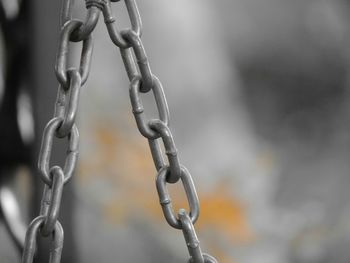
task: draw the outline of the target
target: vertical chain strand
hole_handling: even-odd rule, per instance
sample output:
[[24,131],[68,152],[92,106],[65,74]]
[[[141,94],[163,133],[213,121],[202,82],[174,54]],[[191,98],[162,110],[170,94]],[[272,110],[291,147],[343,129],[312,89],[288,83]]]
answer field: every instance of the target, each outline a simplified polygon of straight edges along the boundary
[[[52,241],[49,263],[60,263],[64,237],[63,230],[58,218],[64,185],[68,182],[73,175],[77,164],[79,141],[79,133],[75,124],[75,120],[78,109],[80,90],[82,86],[88,78],[92,53],[93,45],[91,34],[97,23],[100,11],[100,9],[92,5],[88,7],[88,13],[85,23],[79,20],[72,20],[71,10],[74,0],[63,0],[62,5],[60,18],[61,30],[55,69],[56,76],[59,83],[53,118],[47,124],[43,133],[42,142],[38,160],[39,176],[45,184],[41,204],[40,215],[32,221],[27,230],[24,251],[22,257],[22,263],[32,263],[36,252],[36,239],[39,233],[42,237],[52,236]],[[68,148],[65,160],[64,167],[56,166],[50,167],[50,157],[53,150],[53,138],[68,138]],[[67,68],[68,57],[72,55],[69,51],[69,41],[83,42],[79,68]]]

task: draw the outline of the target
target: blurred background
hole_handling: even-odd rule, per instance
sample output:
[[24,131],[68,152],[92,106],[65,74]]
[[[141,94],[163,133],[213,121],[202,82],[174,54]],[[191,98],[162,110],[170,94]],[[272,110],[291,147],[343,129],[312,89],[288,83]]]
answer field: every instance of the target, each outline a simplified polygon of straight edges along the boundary
[[[143,40],[153,72],[162,82],[170,109],[171,125],[181,162],[190,170],[196,185],[201,205],[201,215],[195,226],[203,251],[213,255],[222,263],[346,263],[350,261],[350,191],[350,187],[349,78],[349,26],[350,2],[346,0],[293,0],[227,0],[215,1],[201,0],[183,1],[148,0],[138,2],[144,26]],[[79,166],[73,180],[65,187],[60,215],[65,231],[65,240],[62,263],[71,262],[186,262],[188,254],[182,233],[168,226],[161,211],[154,182],[156,174],[146,140],[139,134],[132,114],[128,92],[128,82],[118,50],[109,39],[102,17],[94,33],[95,44],[90,77],[82,90],[77,124],[81,134]],[[0,204],[0,261],[4,263],[19,262],[20,257],[7,229],[11,227],[5,211],[12,211],[12,222],[23,221],[26,226],[38,213],[43,184],[38,178],[36,165],[43,127],[52,116],[58,84],[53,70],[58,42],[60,1],[21,0],[1,0],[1,25],[0,132]],[[112,4],[121,26],[128,26],[126,8],[122,2]],[[173,201],[177,208],[186,206],[184,191],[172,188]],[[61,162],[66,145],[58,140],[53,151],[55,161]],[[75,0],[74,17],[85,18],[84,0]],[[143,95],[147,115],[155,116],[152,95]],[[81,49],[80,44],[72,44],[77,60]],[[36,262],[46,262],[47,253],[39,254]],[[17,198],[20,216],[12,205]],[[20,222],[15,231],[22,231]]]

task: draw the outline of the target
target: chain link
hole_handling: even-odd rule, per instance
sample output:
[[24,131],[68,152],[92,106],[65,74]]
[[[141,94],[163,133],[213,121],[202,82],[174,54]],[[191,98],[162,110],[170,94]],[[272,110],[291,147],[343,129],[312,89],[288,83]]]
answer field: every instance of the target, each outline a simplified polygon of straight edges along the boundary
[[[98,21],[101,10],[111,41],[119,48],[130,83],[129,92],[132,110],[140,133],[148,139],[150,149],[157,172],[156,185],[160,203],[166,220],[170,226],[182,230],[190,256],[189,263],[216,263],[216,259],[209,255],[201,252],[194,225],[199,216],[199,201],[192,178],[189,172],[180,162],[177,150],[169,124],[169,110],[161,82],[152,72],[141,37],[142,33],[142,22],[135,0],[124,0],[131,24],[130,28],[120,30],[112,13],[111,2],[116,2],[120,0],[86,0],[87,15],[84,22],[72,18],[71,10],[74,0],[63,0],[60,16],[61,30],[55,68],[56,75],[59,85],[55,107],[54,118],[48,122],[44,130],[38,164],[41,179],[45,184],[41,205],[40,215],[32,221],[27,231],[22,263],[28,263],[33,261],[36,245],[36,237],[39,232],[43,236],[53,236],[51,251],[50,262],[59,263],[63,244],[63,230],[57,218],[59,213],[63,187],[73,175],[76,165],[78,154],[79,135],[75,122],[78,106],[80,90],[88,78],[93,47],[92,38],[92,33]],[[189,213],[182,209],[175,213],[167,187],[167,183],[176,183],[180,180],[184,188],[190,209]],[[53,147],[53,137],[62,138],[67,137],[69,143],[64,168],[57,166],[50,167],[50,158]],[[158,118],[147,120],[140,93],[146,93],[152,90],[158,112]],[[71,42],[82,42],[82,49],[79,68],[66,68],[69,55],[69,44]],[[162,140],[165,152],[163,152],[160,142]]]
[[[23,252],[22,263],[32,263],[34,258],[36,247],[36,239],[45,220],[45,216],[39,216],[33,220],[29,226],[26,234],[24,251]],[[55,224],[54,230],[51,234],[52,238],[52,242],[50,250],[50,263],[59,263],[61,258],[62,249],[63,249],[64,234],[63,229],[58,220]]]
[[[50,175],[50,159],[52,150],[53,140],[56,134],[56,132],[59,128],[63,121],[60,117],[55,117],[49,121],[44,130],[41,147],[39,154],[38,168],[40,172],[39,174],[41,178],[47,185],[52,186],[52,179]],[[71,178],[74,172],[76,166],[78,154],[79,140],[79,135],[77,127],[74,125],[68,136],[67,136],[69,144],[66,157],[64,168],[65,179],[64,180],[65,183]]]
[[[56,60],[55,70],[56,76],[59,82],[64,88],[68,89],[69,84],[69,80],[67,76],[67,57],[70,53],[69,52],[69,44],[70,38],[73,32],[83,25],[84,25],[82,21],[76,20],[69,20],[62,26],[60,37],[58,50]],[[90,35],[83,40],[83,44],[80,63],[79,71],[82,81],[82,85],[86,82],[89,72],[93,46],[92,40],[92,36]]]
[[116,20],[113,15],[110,0],[103,0],[103,14],[105,23],[110,37],[113,43],[120,48],[124,49],[128,48],[132,45],[123,37],[121,32],[126,32],[130,31],[135,33],[140,38],[142,34],[142,24],[140,15],[135,0],[124,0],[127,9],[131,24],[131,29],[119,30],[115,24]]
[[[45,208],[42,209],[43,215],[45,215],[45,220],[41,230],[42,236],[48,236],[54,229],[58,216],[60,208],[62,194],[64,183],[64,173],[61,167],[55,166],[50,169],[50,174],[52,178],[53,183],[51,188],[47,188],[46,192],[43,194],[45,199]],[[49,196],[49,199],[46,197]]]
[[[169,171],[168,175],[165,179],[170,183],[175,183],[181,178],[181,174],[182,174],[180,162],[178,157],[177,150],[172,134],[170,129],[165,123],[160,120],[151,120],[149,123],[150,128],[159,133],[162,139],[164,146],[165,150],[165,154],[167,155],[169,166]],[[153,153],[153,155],[158,155],[158,156],[162,154],[162,152],[160,148],[154,148],[156,149],[151,148],[151,151],[157,151],[157,153]]]
[[[149,139],[156,139],[161,136],[159,132],[157,132],[150,127],[149,122],[145,120],[144,108],[142,102],[140,95],[140,87],[142,82],[142,78],[136,75],[132,80],[130,87],[129,92],[132,108],[133,113],[139,130],[143,136]],[[161,84],[158,78],[154,77],[155,81],[154,80],[154,85],[152,89],[153,94],[155,98],[156,104],[159,114],[159,119],[163,122],[166,127],[169,122],[169,111],[167,103],[163,89]]]
[[[180,220],[176,216],[172,207],[172,202],[166,186],[167,181],[167,177],[169,174],[170,170],[168,166],[164,166],[163,168],[159,170],[156,180],[156,185],[160,203],[162,207],[163,213],[169,225],[173,227],[178,229],[182,229],[182,225]],[[181,169],[181,181],[184,187],[187,198],[189,203],[190,211],[189,215],[192,223],[196,222],[199,216],[199,202],[198,198],[191,175],[186,168],[182,166]]]
[[[67,92],[60,84],[58,91],[59,92],[58,97],[59,103],[58,107],[61,107],[56,111],[57,116],[63,117],[62,123],[59,127],[56,132],[56,136],[62,138],[67,136],[72,129],[74,124],[76,115],[77,113],[79,100],[80,90],[82,83],[81,77],[79,72],[75,69],[69,69],[67,72],[70,82],[69,90]],[[67,96],[70,102],[62,104],[62,101],[66,101]]]

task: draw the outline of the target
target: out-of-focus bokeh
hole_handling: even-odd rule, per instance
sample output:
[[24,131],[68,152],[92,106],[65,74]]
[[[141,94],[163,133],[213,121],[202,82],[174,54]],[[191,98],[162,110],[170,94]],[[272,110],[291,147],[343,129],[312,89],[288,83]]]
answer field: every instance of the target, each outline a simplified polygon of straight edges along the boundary
[[[143,39],[153,72],[162,82],[170,109],[171,125],[181,161],[190,171],[196,185],[201,205],[201,214],[196,227],[203,251],[215,256],[220,263],[345,263],[350,261],[350,225],[348,221],[350,214],[350,187],[349,70],[350,1],[341,0],[293,0],[227,0],[215,1],[201,0],[183,1],[148,0],[138,2],[144,26]],[[73,204],[71,219],[77,263],[110,262],[186,262],[188,255],[182,233],[168,226],[161,211],[155,186],[155,172],[147,142],[138,132],[130,106],[127,79],[118,50],[109,39],[103,20],[101,19],[94,33],[95,44],[90,76],[81,94],[78,122],[81,137],[79,166],[68,202]],[[5,236],[6,232],[0,226],[0,261],[4,263],[18,262],[18,257]],[[175,208],[187,207],[184,191],[179,187],[170,187]],[[122,26],[128,25],[125,6],[121,2],[112,5]],[[155,116],[154,100],[150,94],[142,96],[148,116]],[[85,17],[84,2],[76,0],[75,16]],[[17,189],[26,188],[28,177],[19,175]],[[48,116],[53,113],[54,97],[46,103]],[[54,59],[49,73],[54,79]],[[42,131],[38,130],[35,139],[40,141]],[[60,217],[66,216],[63,204]],[[70,247],[64,247],[64,253],[70,253]],[[76,45],[76,54],[78,58],[80,46]]]

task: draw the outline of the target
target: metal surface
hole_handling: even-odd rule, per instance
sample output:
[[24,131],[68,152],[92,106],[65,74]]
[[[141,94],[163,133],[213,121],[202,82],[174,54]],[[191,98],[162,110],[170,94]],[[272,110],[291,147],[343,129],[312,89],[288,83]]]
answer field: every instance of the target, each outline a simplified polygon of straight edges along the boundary
[[98,7],[91,5],[91,6],[87,4],[88,11],[86,19],[82,26],[80,26],[76,31],[75,29],[73,33],[70,37],[70,41],[78,42],[90,37],[92,32],[95,28],[99,19],[100,11]]
[[193,221],[184,209],[180,209],[179,212],[179,220],[181,223],[183,233],[188,249],[190,256],[191,254],[191,260],[190,258],[189,263],[193,262],[210,263],[217,263],[217,260],[213,257],[207,254],[201,252],[200,243],[196,234],[195,229],[194,231]]
[[116,20],[113,15],[110,0],[105,0],[107,1],[103,1],[103,14],[104,18],[107,28],[108,32],[113,43],[117,46],[121,48],[128,48],[132,45],[122,36],[121,32],[125,32],[131,31],[135,33],[137,36],[141,37],[142,33],[142,24],[141,19],[135,0],[125,0],[125,2],[128,12],[130,19],[131,25],[131,29],[125,29],[122,31],[119,30],[115,25]]
[[[38,232],[43,236],[53,235],[54,241],[50,262],[59,262],[63,243],[63,231],[57,218],[59,213],[63,187],[70,179],[74,172],[78,155],[79,134],[74,121],[77,112],[80,88],[88,78],[92,51],[92,38],[91,34],[97,23],[100,8],[103,13],[108,32],[113,43],[120,48],[126,71],[130,80],[130,100],[137,125],[141,134],[148,139],[151,151],[158,174],[156,184],[159,197],[166,220],[173,228],[182,229],[191,258],[190,262],[198,263],[207,262],[217,262],[212,257],[202,253],[199,247],[199,242],[193,226],[199,216],[199,202],[192,178],[188,171],[180,162],[172,133],[169,127],[169,110],[161,83],[157,77],[152,74],[144,46],[141,40],[142,26],[140,15],[135,0],[125,0],[126,7],[131,21],[131,28],[121,31],[116,28],[114,16],[112,16],[110,0],[87,0],[86,5],[88,13],[85,23],[71,18],[72,0],[63,0],[60,19],[62,24],[55,70],[59,85],[54,117],[49,121],[45,128],[40,151],[38,164],[41,178],[45,185],[41,206],[40,216],[36,217],[28,228],[22,262],[32,262],[35,249],[35,238]],[[172,206],[166,183],[177,183],[181,178],[190,208],[189,216],[183,208],[177,216]],[[64,169],[59,166],[50,167],[50,158],[53,147],[53,137],[62,138],[68,137],[69,144]],[[146,121],[140,96],[140,92],[145,92],[153,91],[160,119]],[[67,63],[69,55],[69,41],[82,41],[83,45],[79,68],[67,69]],[[164,160],[164,155],[158,141],[161,137],[168,160],[168,165]]]
[[[32,263],[34,258],[36,247],[36,240],[37,236],[40,231],[40,227],[44,224],[45,216],[39,216],[33,220],[28,228],[26,235],[25,244],[22,260],[23,263]],[[61,259],[62,248],[63,248],[64,235],[62,227],[58,220],[56,221],[54,229],[51,234],[52,236],[52,243],[50,251],[50,258],[49,263],[59,263]]]
[[[151,120],[148,125],[155,131],[157,131],[161,137],[163,141],[166,155],[167,155],[169,163],[169,173],[166,179],[169,183],[176,183],[180,179],[182,174],[182,170],[179,159],[177,153],[177,149],[170,129],[165,123],[159,120]],[[158,151],[152,155],[157,156],[163,154],[159,146],[155,148],[151,148],[151,151]],[[161,165],[164,167],[166,164]]]
[[[57,132],[58,137],[64,137],[68,135],[72,128],[74,124],[76,115],[78,108],[80,90],[82,83],[81,76],[77,70],[72,69],[67,71],[69,75],[70,81],[69,94],[67,94],[63,87],[60,85],[58,93],[59,93],[57,98],[58,100],[56,104],[56,112],[57,116],[61,116],[61,114],[64,114],[64,118],[62,123],[58,129]],[[67,109],[64,106],[64,102],[66,99],[67,95],[69,95],[69,101]]]
[[[148,125],[148,121],[145,120],[145,116],[144,109],[140,95],[140,89],[142,81],[142,77],[134,77],[132,80],[129,91],[132,108],[138,128],[142,135],[150,139],[155,139],[159,138],[159,133],[155,131]],[[155,78],[154,85],[152,89],[155,99],[157,107],[159,114],[159,119],[167,126],[169,122],[169,111],[167,103],[162,86],[158,78]]]
[[[164,215],[168,223],[173,227],[179,229],[183,229],[183,225],[181,221],[177,218],[172,207],[171,199],[166,186],[167,175],[171,172],[167,166],[164,166],[159,172],[156,180],[156,184],[160,203],[162,207]],[[189,205],[190,209],[189,217],[193,225],[197,220],[199,216],[199,202],[193,182],[190,174],[186,168],[182,166],[181,171],[181,180],[185,190]]]
[[[56,135],[56,131],[58,130],[60,126],[63,122],[63,119],[56,117],[49,121],[49,122],[45,128],[43,137],[42,142],[42,146],[39,155],[38,167],[41,173],[40,174],[41,178],[47,185],[52,186],[52,179],[50,176],[50,158],[52,150],[53,140]],[[69,143],[69,148],[67,151],[67,155],[64,167],[65,179],[66,183],[73,175],[77,160],[79,139],[79,134],[77,129],[74,124],[71,131],[67,136]]]
[[60,208],[61,201],[63,188],[64,184],[64,173],[60,167],[55,166],[50,169],[50,173],[52,177],[53,183],[51,188],[45,187],[45,191],[43,195],[45,201],[41,203],[45,206],[42,211],[45,216],[45,220],[40,233],[44,236],[48,236],[53,232],[58,216]]
[[[56,62],[55,71],[58,80],[60,84],[67,88],[69,84],[67,74],[68,71],[67,66],[67,57],[69,54],[69,42],[72,32],[80,27],[85,24],[81,21],[75,20],[70,20],[66,22],[61,30],[59,45]],[[86,81],[89,73],[93,45],[92,43],[92,39],[91,35],[83,40],[83,44],[81,57],[79,70],[81,77],[81,81],[83,85]]]
[[[147,55],[140,37],[137,33],[131,30],[127,30],[129,31],[124,31],[123,30],[122,35],[130,44],[134,52],[136,61],[139,69],[140,74],[142,78],[142,84],[140,88],[141,92],[147,92],[153,88],[153,77],[147,56]],[[133,60],[126,64],[128,65],[134,62],[134,60]]]

